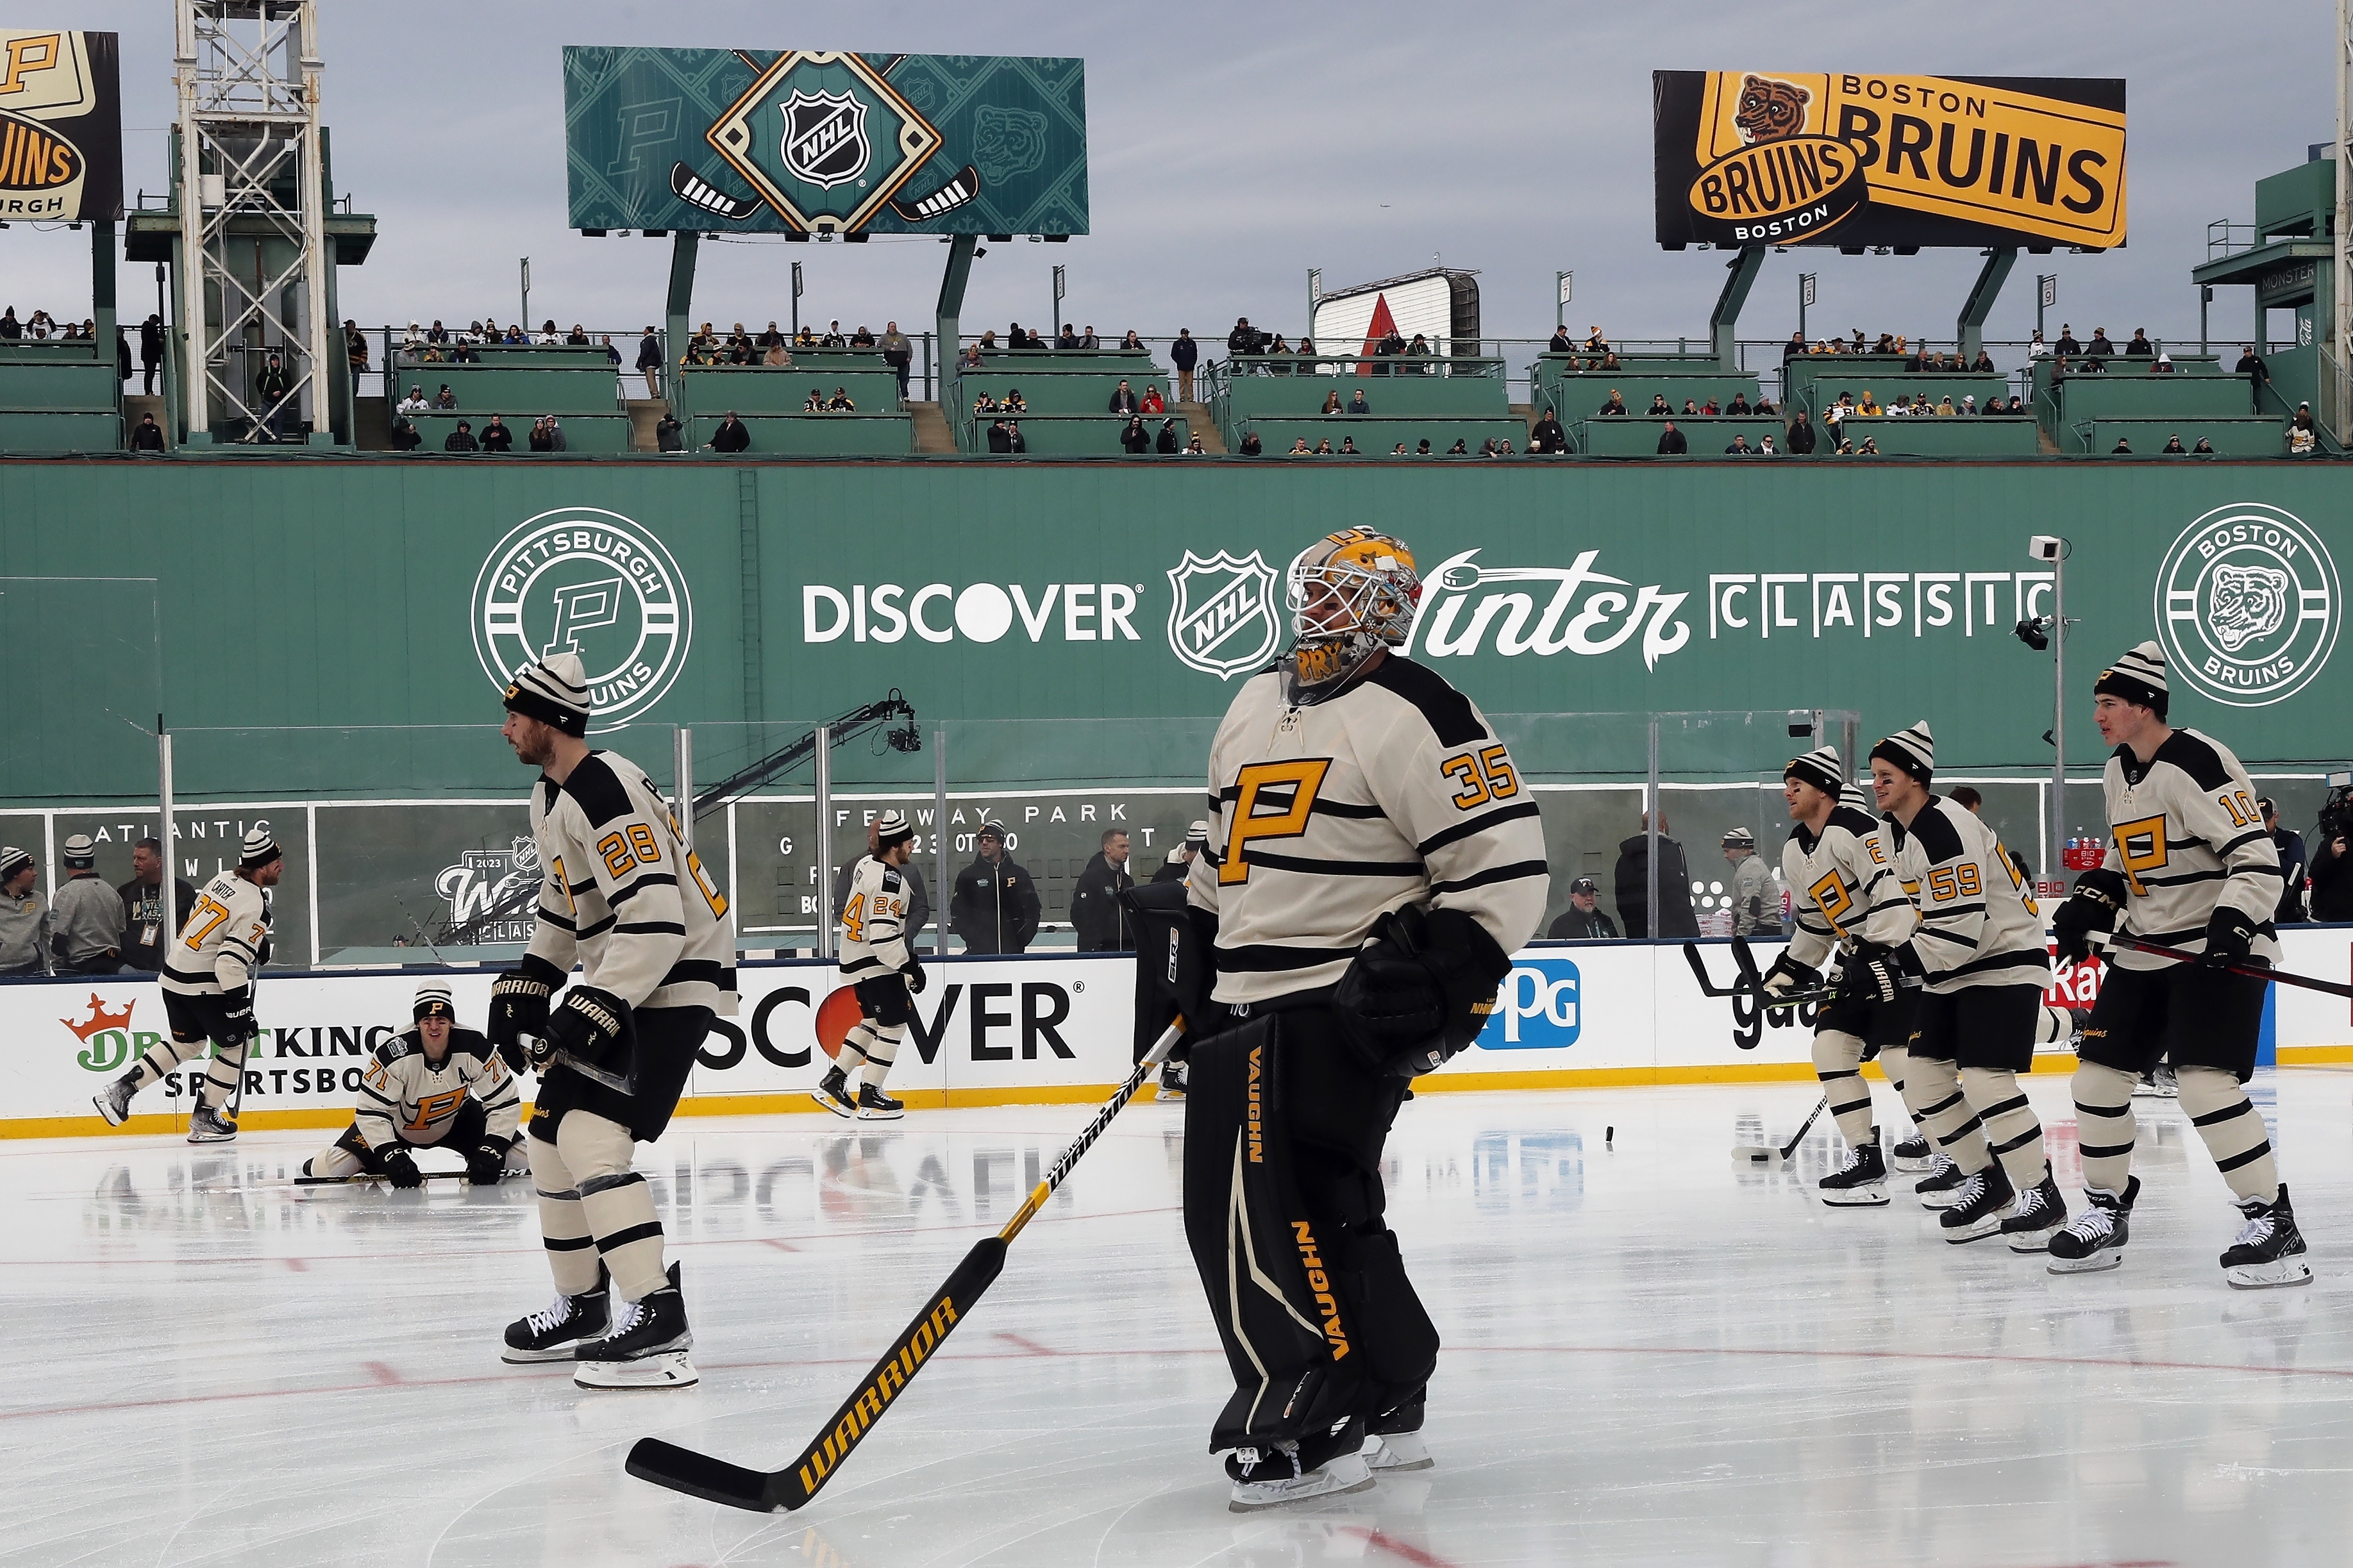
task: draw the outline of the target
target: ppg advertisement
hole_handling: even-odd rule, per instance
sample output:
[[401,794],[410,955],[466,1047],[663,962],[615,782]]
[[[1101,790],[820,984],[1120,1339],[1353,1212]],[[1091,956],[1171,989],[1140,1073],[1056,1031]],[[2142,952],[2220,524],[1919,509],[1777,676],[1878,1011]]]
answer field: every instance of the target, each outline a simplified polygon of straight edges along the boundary
[[1980,78],[1879,74],[1661,71],[1653,73],[1656,237],[1661,244],[1984,247],[2064,245],[2103,250],[2126,238],[2126,83],[2120,79]]
[[1083,61],[1075,58],[906,55],[816,50],[757,51],[567,46],[564,50],[570,225],[580,229],[690,229],[776,233],[1086,234],[1089,230]]

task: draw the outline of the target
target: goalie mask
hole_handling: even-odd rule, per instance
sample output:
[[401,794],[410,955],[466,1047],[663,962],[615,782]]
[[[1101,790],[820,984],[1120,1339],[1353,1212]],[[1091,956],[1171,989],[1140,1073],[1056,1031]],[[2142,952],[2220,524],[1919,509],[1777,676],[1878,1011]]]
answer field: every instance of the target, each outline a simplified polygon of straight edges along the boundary
[[1324,537],[1292,561],[1286,577],[1286,604],[1295,640],[1283,669],[1290,701],[1311,704],[1335,693],[1377,651],[1404,643],[1411,632],[1422,589],[1410,549],[1396,538],[1370,529],[1348,529]]

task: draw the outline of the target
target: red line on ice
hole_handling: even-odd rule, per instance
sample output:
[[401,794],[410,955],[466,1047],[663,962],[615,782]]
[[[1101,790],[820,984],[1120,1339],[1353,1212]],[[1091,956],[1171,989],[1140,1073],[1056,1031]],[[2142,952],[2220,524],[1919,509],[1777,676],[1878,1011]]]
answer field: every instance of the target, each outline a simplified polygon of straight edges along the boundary
[[1373,1547],[1423,1568],[1456,1568],[1451,1562],[1412,1543],[1399,1541],[1375,1528],[1350,1525],[1340,1527],[1340,1533],[1356,1536]]

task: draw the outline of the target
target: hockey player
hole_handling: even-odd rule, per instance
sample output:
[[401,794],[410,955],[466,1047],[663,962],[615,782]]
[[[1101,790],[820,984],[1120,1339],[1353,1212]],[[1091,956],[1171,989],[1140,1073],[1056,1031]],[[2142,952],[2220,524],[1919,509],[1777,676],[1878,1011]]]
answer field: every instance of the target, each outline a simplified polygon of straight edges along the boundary
[[[1818,1184],[1823,1202],[1831,1206],[1885,1206],[1888,1164],[1861,1066],[1876,1058],[1899,1095],[1907,1099],[1905,1046],[1911,1037],[1917,997],[1916,982],[1883,987],[1865,978],[1871,959],[1908,939],[1916,919],[1890,865],[1879,825],[1861,791],[1846,782],[1836,749],[1826,745],[1790,761],[1784,769],[1784,797],[1793,827],[1783,850],[1784,880],[1793,892],[1795,924],[1788,944],[1764,978],[1765,1001],[1820,984],[1827,962],[1842,952],[1846,963],[1838,995],[1817,1011],[1812,1058],[1831,1110],[1850,1149],[1844,1164]],[[1947,1166],[1939,1166],[1919,1185],[1924,1200],[1938,1197],[1961,1181]],[[1915,1168],[1927,1157],[1926,1145],[1896,1145],[1898,1169]]]
[[[487,1036],[503,1052],[526,1037],[540,1079],[528,1134],[544,1245],[558,1293],[553,1304],[506,1329],[504,1360],[515,1363],[572,1361],[575,1384],[591,1388],[677,1388],[698,1381],[688,1354],[692,1342],[675,1263],[664,1269],[662,1229],[644,1178],[633,1169],[633,1142],[655,1141],[667,1126],[715,1013],[734,1013],[733,932],[727,908],[643,771],[616,753],[590,749],[584,738],[591,710],[580,658],[563,651],[517,672],[506,691],[504,736],[521,761],[543,770],[530,798],[530,820],[543,873],[535,930],[520,965],[495,982]],[[583,971],[557,1005],[550,1005],[576,960]]]
[[1905,1091],[1925,1126],[1959,1163],[1964,1178],[1939,1219],[1947,1241],[1962,1244],[2000,1231],[2015,1252],[2040,1252],[2067,1215],[2044,1152],[2042,1131],[2015,1075],[2030,1070],[2051,977],[2041,921],[2013,866],[1990,828],[1964,806],[1931,793],[1935,742],[1924,721],[1883,741],[1870,752],[1873,782],[1895,871],[1919,914],[1919,928],[1892,952],[1862,960],[1870,983],[1888,995],[1905,973],[1922,974],[1923,991],[1905,1055]]
[[[903,814],[892,810],[876,822],[873,852],[856,862],[842,914],[842,943],[839,962],[840,979],[855,987],[862,1016],[842,1043],[840,1054],[812,1094],[818,1103],[839,1115],[869,1121],[897,1120],[903,1114],[903,1103],[884,1094],[882,1086],[914,1014],[911,995],[924,989],[925,974],[907,941],[910,889],[903,869],[911,858],[913,831]],[[862,1068],[860,1081],[853,1098],[846,1075]]]
[[213,1058],[197,1087],[197,1104],[190,1119],[187,1141],[192,1143],[225,1142],[235,1139],[237,1126],[221,1113],[241,1078],[256,1027],[253,1007],[255,980],[269,942],[271,916],[266,892],[279,884],[283,868],[282,852],[267,828],[257,826],[245,834],[237,866],[215,877],[201,890],[168,949],[161,981],[171,1037],[147,1051],[132,1068],[94,1097],[94,1106],[110,1125],[121,1126],[135,1094],[204,1052],[207,1040],[214,1046]]
[[416,989],[412,1027],[375,1049],[364,1074],[354,1121],[334,1143],[306,1162],[301,1173],[313,1178],[345,1179],[363,1173],[385,1177],[396,1188],[416,1188],[424,1179],[409,1152],[412,1148],[448,1148],[464,1158],[469,1179],[476,1184],[493,1184],[503,1179],[519,1125],[520,1091],[509,1064],[480,1033],[457,1025],[450,989],[445,982],[427,979]]
[[[2073,1089],[2082,1130],[2082,1158],[2089,1206],[2049,1242],[2051,1271],[2074,1274],[2119,1265],[2141,1182],[2130,1173],[2137,1132],[2131,1094],[2139,1076],[2161,1052],[2175,1064],[2180,1104],[2232,1192],[2245,1223],[2220,1260],[2228,1284],[2250,1289],[2309,1283],[2313,1272],[2263,1123],[2242,1087],[2253,1072],[2266,982],[2205,963],[2186,963],[2124,949],[2115,953],[2083,1036]],[[2078,963],[2116,931],[2206,956],[2270,965],[2279,954],[2271,920],[2280,898],[2277,849],[2261,824],[2255,791],[2238,758],[2222,744],[2192,730],[2170,728],[2165,657],[2153,640],[2131,649],[2095,679],[2094,718],[2104,740],[2116,747],[2103,773],[2110,843],[2101,867],[2083,873],[2052,921],[2061,956]]]
[[1536,804],[1480,710],[1436,674],[1393,650],[1409,636],[1421,591],[1411,553],[1398,539],[1356,528],[1319,540],[1289,565],[1286,595],[1296,644],[1278,663],[1246,681],[1219,729],[1209,762],[1210,838],[1188,878],[1188,919],[1215,960],[1214,997],[1188,996],[1186,1014],[1205,1034],[1190,1045],[1184,1172],[1186,1230],[1238,1389],[1213,1425],[1211,1451],[1230,1450],[1231,1508],[1243,1510],[1372,1485],[1372,1471],[1430,1464],[1419,1430],[1439,1337],[1405,1273],[1397,1236],[1385,1226],[1380,1150],[1410,1082],[1476,1037],[1515,949],[1531,935],[1548,899],[1548,879]]

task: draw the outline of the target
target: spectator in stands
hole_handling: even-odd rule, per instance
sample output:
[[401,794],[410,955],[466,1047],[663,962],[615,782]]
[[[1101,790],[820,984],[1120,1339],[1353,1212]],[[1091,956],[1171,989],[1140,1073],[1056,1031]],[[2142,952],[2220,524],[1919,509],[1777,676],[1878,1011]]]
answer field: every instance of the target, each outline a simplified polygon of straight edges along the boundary
[[1008,435],[1011,452],[1018,454],[1027,453],[1026,439],[1021,431],[1018,420],[1008,420]]
[[1743,392],[1736,390],[1732,401],[1723,411],[1728,416],[1747,416],[1751,410]]
[[2215,452],[2209,439],[2201,437],[2192,449],[2192,455],[2211,455]]
[[794,363],[785,342],[781,338],[776,342],[768,345],[763,353],[762,364],[766,368],[794,368]]
[[[1312,338],[1303,337],[1295,352],[1298,357],[1305,361],[1313,361],[1316,349]],[[1293,374],[1318,374],[1320,366],[1309,362],[1299,366]]]
[[1010,415],[1019,415],[1029,412],[1024,397],[1018,387],[1009,387],[1003,404],[1004,409]]
[[443,450],[452,452],[475,452],[480,450],[480,445],[472,434],[470,422],[462,418],[458,421],[454,430],[445,440]]
[[877,347],[877,341],[874,334],[862,322],[851,336],[849,342],[849,347],[871,349]]
[[2147,336],[2145,328],[2137,328],[2123,352],[2127,356],[2150,356],[2156,353],[2156,349]]
[[1085,352],[1099,351],[1101,346],[1100,340],[1095,330],[1090,322],[1084,329],[1080,337],[1080,348]]
[[1689,449],[1687,438],[1671,418],[1664,426],[1655,449],[1657,455],[1686,455]]
[[1290,457],[1314,456],[1305,437],[1303,436],[1295,437],[1293,447],[1286,455]]
[[[1575,344],[1566,331],[1565,325],[1556,325],[1556,331],[1548,342],[1546,350],[1546,354],[1567,354],[1575,353]],[[1573,369],[1577,368],[1573,364],[1567,368]]]
[[1314,449],[1314,456],[1332,456],[1335,455],[1332,447],[1330,437],[1326,437],[1319,440]]
[[1616,901],[1630,937],[1696,938],[1700,933],[1691,901],[1692,880],[1682,845],[1668,836],[1669,824],[1663,811],[1659,825],[1658,887],[1660,898],[1659,930],[1652,930],[1650,916],[1650,841],[1646,813],[1641,819],[1641,831],[1621,842],[1615,868]]
[[1552,407],[1547,405],[1530,433],[1530,450],[1532,454],[1551,455],[1566,454],[1567,448],[1565,430],[1557,419]]
[[827,402],[821,387],[812,387],[805,399],[802,413],[824,413],[827,408]]
[[136,451],[152,451],[160,452],[166,449],[164,434],[153,413],[143,414],[138,426],[133,428],[130,449]]
[[1701,411],[1695,401],[1687,396],[1681,411],[1682,415],[1686,417],[1697,417]]
[[1934,411],[1936,416],[1953,416],[1957,411],[1949,394],[1940,399]]
[[140,326],[140,360],[143,374],[142,395],[153,395],[155,392],[155,379],[163,362],[164,352],[164,324],[161,315],[151,313]]
[[2071,324],[2063,322],[2061,334],[2052,346],[2056,355],[2064,358],[2071,358],[2082,354],[2082,345],[2073,338]]
[[1064,321],[1053,345],[1058,352],[1075,352],[1081,347],[1080,340],[1071,323]]
[[394,421],[390,435],[392,449],[397,452],[414,452],[421,447],[422,437],[412,419],[403,416]]
[[992,453],[1009,453],[1011,449],[1009,437],[1004,418],[999,417],[993,420],[987,432],[987,449]]
[[432,405],[435,409],[443,410],[452,410],[458,406],[458,401],[449,384],[441,384]]
[[1885,409],[1875,402],[1874,393],[1867,387],[1863,394],[1860,404],[1855,406],[1854,411],[1859,416],[1868,417],[1884,416]]
[[2308,402],[2300,405],[2286,431],[2287,450],[2291,456],[2306,457],[2316,455],[2317,448],[2316,432]]
[[649,400],[659,396],[659,374],[663,363],[663,352],[655,328],[649,325],[645,330],[636,357],[636,366],[644,377],[647,396]]
[[[592,340],[581,323],[575,322],[571,330],[565,335],[564,342],[567,346],[592,346]],[[553,321],[547,324],[553,329]]]
[[1743,458],[1757,456],[1757,451],[1746,443],[1745,434],[1736,434],[1732,442],[1725,449],[1725,455]]
[[1390,456],[1407,456],[1410,455],[1405,443],[1401,440],[1395,444]]
[[[1183,455],[1195,456],[1207,455],[1202,437],[1198,433],[1195,433],[1190,437],[1183,451]],[[1399,448],[1402,452],[1402,442]]]
[[1139,411],[1145,416],[1160,416],[1166,412],[1164,399],[1156,384],[1148,384]]
[[1238,455],[1253,458],[1262,456],[1262,441],[1253,427],[1244,432]]
[[983,368],[982,350],[978,343],[968,345],[959,351],[957,364],[959,371],[977,371]]
[[1370,411],[1364,388],[1358,385],[1354,391],[1345,411],[1350,415],[1358,416],[1368,415]]
[[1155,450],[1161,455],[1176,455],[1181,448],[1174,418],[1164,419],[1155,440]]
[[[818,336],[813,326],[804,325],[798,329],[791,342],[793,348],[800,350],[813,350],[818,347]],[[983,342],[994,343],[994,332],[983,333]]]
[[1880,455],[1880,449],[1876,447],[1875,436],[1866,436],[1860,447],[1856,449],[1854,455],[1873,456]]
[[1451,457],[1461,456],[1468,456],[1467,444],[1467,438],[1458,438],[1444,455]]
[[2110,455],[2131,455],[2132,450],[2127,437],[2120,436],[2115,447],[2111,448]]
[[550,429],[550,419],[543,416],[534,420],[527,437],[527,448],[534,452],[549,452],[555,449]]
[[1761,437],[1757,455],[1767,458],[1782,455],[1775,447],[1773,437],[1768,433]]
[[1328,390],[1319,412],[1326,416],[1338,415],[1343,411],[1337,389]]
[[370,348],[365,334],[358,328],[354,320],[347,319],[343,325],[347,359],[353,392],[356,395],[360,375],[368,369],[370,362]]
[[1751,406],[1751,414],[1757,416],[1778,416],[1778,411],[1777,406],[1768,395],[1760,391],[1759,396]]
[[1803,410],[1798,410],[1786,428],[1785,444],[1788,452],[1792,455],[1810,456],[1817,448],[1817,432]]
[[1002,824],[990,820],[978,831],[976,859],[958,874],[954,882],[949,908],[948,926],[964,942],[967,954],[1021,953],[1038,931],[1041,910],[1029,873],[1006,854],[1007,831]]
[[748,429],[739,418],[735,411],[731,409],[716,429],[708,449],[723,454],[741,453],[749,449],[751,442]]
[[2353,922],[2353,860],[2348,860],[2348,839],[2341,833],[2320,843],[2311,858],[2308,879],[2308,920],[2319,922]]
[[25,335],[25,326],[18,321],[14,307],[10,306],[0,311],[0,341],[21,341]]
[[998,414],[1002,409],[997,401],[985,389],[976,395],[971,411],[976,417],[985,414]]
[[1135,329],[1129,329],[1124,332],[1118,351],[1124,353],[1141,353],[1146,351]]
[[[1289,354],[1292,351],[1282,334],[1278,331],[1264,347],[1263,352],[1269,355]],[[1277,374],[1293,374],[1289,367],[1282,367]]]
[[845,386],[838,384],[835,392],[826,404],[827,412],[856,412],[855,403],[847,394]]
[[886,328],[879,345],[885,362],[896,374],[899,394],[902,401],[906,399],[911,381],[913,353],[913,342],[900,329],[895,320],[886,321]]
[[1604,404],[1597,411],[1597,416],[1626,416],[1628,413],[1620,390],[1612,388],[1609,393]]
[[2084,352],[2087,356],[2095,359],[2103,359],[2113,356],[2116,352],[2113,344],[2106,335],[2104,327],[2095,327],[2093,338]]
[[1701,407],[1699,413],[1704,416],[1719,416],[1722,411],[1716,399],[1712,395]]
[[1570,884],[1570,907],[1553,921],[1546,932],[1546,940],[1564,941],[1620,940],[1620,933],[1609,916],[1598,909],[1599,881],[1589,877],[1577,877]]
[[512,451],[512,429],[504,425],[501,415],[493,413],[480,436],[480,450],[503,453]]
[[2167,443],[2161,450],[2164,455],[2187,455],[2187,449],[2180,441],[2178,433],[2169,435]]
[[1114,414],[1126,415],[1136,415],[1140,410],[1140,405],[1127,380],[1122,379],[1109,400],[1108,411]]
[[2236,374],[2245,375],[2249,380],[2253,413],[2260,415],[2263,411],[2263,392],[2271,381],[2263,361],[2256,353],[2253,345],[2246,345],[2234,368]]
[[406,397],[398,404],[396,411],[404,415],[427,412],[429,405],[421,390],[421,384],[411,386]]
[[[1130,414],[1120,438],[1123,449],[1130,455],[1144,455],[1150,450],[1152,439],[1139,415]],[[1133,407],[1132,396],[1129,406]]]
[[1609,352],[1610,344],[1600,328],[1597,324],[1589,327],[1588,337],[1584,346],[1587,353],[1593,354],[1599,354]]
[[848,347],[848,339],[842,332],[838,320],[830,321],[828,329],[821,338],[818,346],[828,349],[840,349]]
[[2159,353],[2149,365],[2149,373],[2153,374],[2174,374],[2175,368],[2168,353]]
[[1178,337],[1171,345],[1171,360],[1176,373],[1179,402],[1186,403],[1195,402],[1193,376],[1198,358],[1198,346],[1190,335],[1188,328],[1181,328]]
[[284,439],[286,422],[298,414],[290,396],[290,384],[279,354],[268,355],[265,367],[255,386],[256,396],[272,440]]
[[1414,456],[1426,458],[1433,455],[1429,438],[1425,437],[1419,440]]

